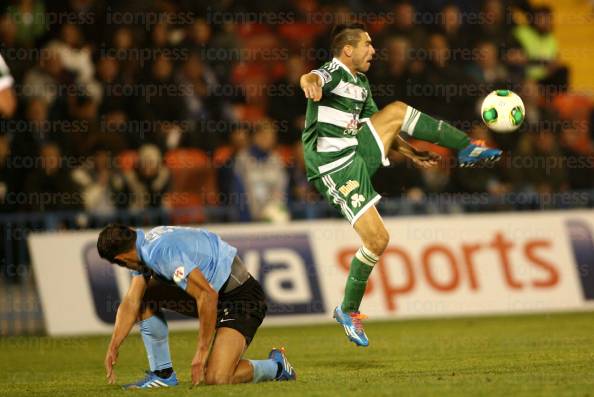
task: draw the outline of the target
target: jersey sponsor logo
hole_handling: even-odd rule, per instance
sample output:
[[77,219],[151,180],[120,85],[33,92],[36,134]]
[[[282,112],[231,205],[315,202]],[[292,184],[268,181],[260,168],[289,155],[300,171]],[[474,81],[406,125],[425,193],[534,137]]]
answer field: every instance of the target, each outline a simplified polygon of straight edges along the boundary
[[343,134],[348,135],[355,136],[358,134],[359,128],[359,115],[362,109],[362,105],[356,103],[353,107],[351,114],[352,114],[352,118],[348,123],[344,131],[343,130]]
[[347,182],[338,189],[341,194],[346,197],[354,190],[360,187],[360,183],[356,180],[348,180]]
[[345,129],[342,133],[346,135],[356,136],[358,132],[358,127],[359,123],[357,118],[352,118],[354,119],[350,120]]
[[173,280],[177,283],[181,282],[184,279],[185,275],[185,270],[183,266],[180,266],[176,268],[172,276]]
[[269,307],[267,315],[274,316],[325,312],[325,306],[309,238],[306,233],[284,233],[277,235],[247,235],[235,236],[223,235],[223,239],[238,249],[238,254],[242,259],[249,271],[261,284],[266,294]]

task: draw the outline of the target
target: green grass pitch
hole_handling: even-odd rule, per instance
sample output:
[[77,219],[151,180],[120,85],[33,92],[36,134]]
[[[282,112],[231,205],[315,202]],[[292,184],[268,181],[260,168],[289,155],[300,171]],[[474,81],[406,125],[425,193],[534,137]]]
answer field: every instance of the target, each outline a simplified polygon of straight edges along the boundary
[[[102,365],[108,336],[77,338],[16,337],[0,339],[0,396],[99,396],[104,397],[133,395],[184,396],[206,395],[211,396],[340,396],[349,395],[372,396],[443,395],[459,396],[503,395],[512,396],[561,395],[594,396],[594,313],[564,314],[386,322],[369,322],[366,328],[372,345],[368,348],[357,348],[348,342],[338,325],[295,327],[272,327],[261,329],[247,353],[248,358],[264,358],[272,346],[286,345],[288,357],[298,372],[298,382],[270,383],[226,386],[207,386],[190,390],[189,385],[189,364],[194,352],[196,336],[193,332],[171,333],[170,340],[175,368],[182,383],[177,388],[139,391],[124,391],[105,383]],[[118,383],[133,381],[142,376],[147,364],[139,335],[131,335],[122,347],[117,368]]]

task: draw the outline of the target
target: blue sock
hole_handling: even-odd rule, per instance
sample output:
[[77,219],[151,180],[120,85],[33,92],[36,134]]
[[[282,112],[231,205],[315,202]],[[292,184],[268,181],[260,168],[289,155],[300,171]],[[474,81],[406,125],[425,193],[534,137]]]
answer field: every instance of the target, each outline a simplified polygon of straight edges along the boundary
[[249,361],[253,368],[253,383],[258,383],[264,381],[274,380],[276,378],[278,370],[278,363],[270,358],[266,360],[249,360]]
[[150,368],[151,371],[161,370],[172,367],[171,359],[168,342],[168,328],[167,323],[162,314],[157,314],[147,319],[140,321],[140,330],[147,354]]

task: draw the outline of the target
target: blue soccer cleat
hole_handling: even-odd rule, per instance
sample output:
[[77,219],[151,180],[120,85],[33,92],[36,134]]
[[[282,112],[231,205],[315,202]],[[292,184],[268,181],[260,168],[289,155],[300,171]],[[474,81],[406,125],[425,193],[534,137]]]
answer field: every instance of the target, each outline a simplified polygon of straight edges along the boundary
[[123,385],[122,388],[125,389],[151,388],[170,387],[178,385],[178,380],[174,371],[168,378],[162,378],[158,376],[153,372],[149,371],[146,371],[146,376],[142,379],[135,383]]
[[296,373],[294,369],[288,361],[286,357],[284,348],[279,349],[273,348],[269,354],[269,358],[273,360],[279,364],[281,369],[280,373],[275,380],[278,381],[287,381],[296,380]]
[[484,141],[478,140],[474,140],[467,146],[458,152],[458,162],[460,167],[467,167],[469,168],[476,167],[496,162],[501,158],[502,151],[498,149],[489,148],[485,146]]
[[339,305],[335,308],[333,317],[335,318],[338,323],[342,325],[348,338],[358,346],[366,347],[369,345],[369,341],[364,331],[361,321],[367,318],[366,316],[358,312],[344,313]]

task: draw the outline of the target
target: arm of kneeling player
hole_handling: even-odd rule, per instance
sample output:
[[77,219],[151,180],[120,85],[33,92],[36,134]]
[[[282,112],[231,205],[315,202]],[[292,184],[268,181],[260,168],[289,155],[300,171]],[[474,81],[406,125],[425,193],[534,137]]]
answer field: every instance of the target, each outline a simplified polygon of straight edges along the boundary
[[199,269],[195,269],[188,274],[186,292],[196,299],[198,307],[198,311],[200,327],[197,349],[194,357],[192,361],[192,384],[198,384],[202,381],[209,353],[210,346],[214,337],[216,324],[217,312],[218,294],[207,281],[202,273]]
[[112,336],[105,359],[105,366],[109,383],[115,383],[115,376],[113,372],[113,366],[116,364],[119,348],[133,327],[138,317],[141,304],[147,284],[147,282],[143,276],[134,276],[126,294],[118,308],[116,319]]

